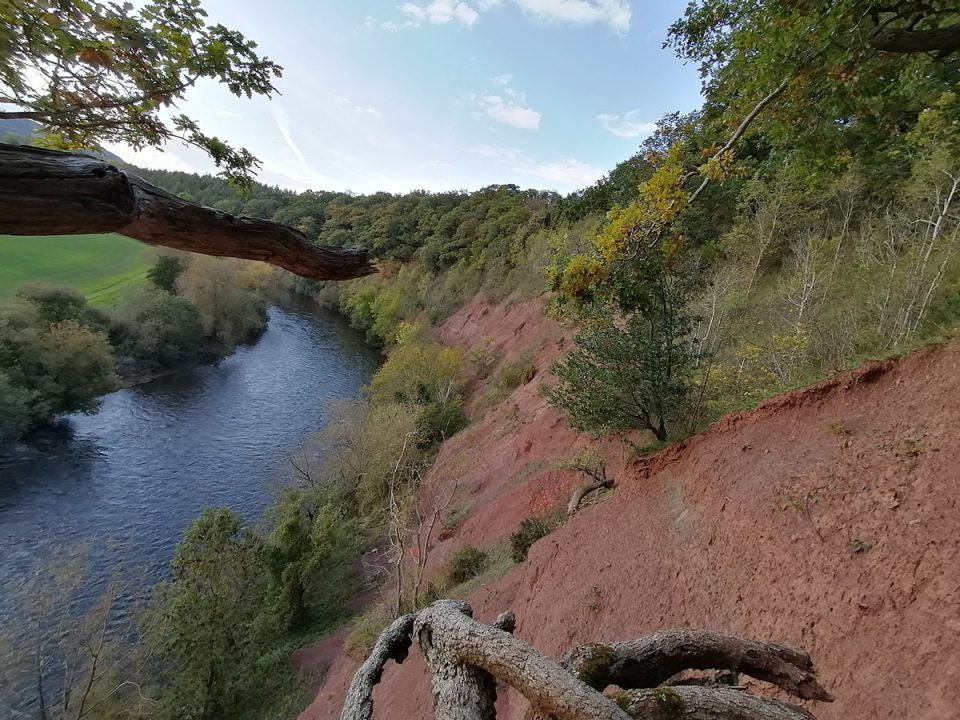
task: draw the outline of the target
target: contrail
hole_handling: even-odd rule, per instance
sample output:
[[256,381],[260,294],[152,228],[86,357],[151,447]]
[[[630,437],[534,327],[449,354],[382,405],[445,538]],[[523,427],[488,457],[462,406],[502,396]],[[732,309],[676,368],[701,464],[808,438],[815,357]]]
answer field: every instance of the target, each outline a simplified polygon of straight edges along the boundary
[[290,129],[290,120],[288,115],[284,110],[274,103],[270,103],[269,107],[271,114],[280,133],[287,146],[294,155],[301,167],[304,182],[309,186],[311,183],[312,174],[305,157],[293,139]]

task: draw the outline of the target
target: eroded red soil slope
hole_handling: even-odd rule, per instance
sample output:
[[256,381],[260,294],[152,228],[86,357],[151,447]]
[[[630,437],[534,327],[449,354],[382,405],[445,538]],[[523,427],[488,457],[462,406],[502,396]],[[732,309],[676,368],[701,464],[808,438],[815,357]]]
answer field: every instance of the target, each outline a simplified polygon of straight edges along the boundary
[[[673,626],[705,627],[744,636],[798,644],[813,653],[824,685],[837,697],[835,703],[809,707],[819,718],[910,718],[925,720],[957,718],[960,703],[960,345],[922,351],[901,361],[871,364],[853,373],[772,399],[754,410],[729,416],[700,435],[645,462],[628,462],[614,445],[605,448],[620,484],[609,500],[582,511],[564,527],[533,546],[529,560],[469,598],[481,620],[509,608],[518,614],[517,634],[553,657],[579,642],[622,639]],[[471,513],[455,534],[435,548],[435,563],[464,543],[483,545],[508,537],[522,518],[554,502],[562,502],[575,478],[548,465],[589,441],[570,430],[536,392],[539,376],[446,445],[430,478],[434,492],[457,478],[466,490]],[[541,318],[536,302],[495,309],[474,302],[445,325],[444,338],[470,346],[489,335],[511,356],[532,345],[542,369],[563,350],[561,329]],[[389,667],[376,693],[377,718],[429,718],[430,696],[424,668],[415,650],[407,664]],[[303,720],[336,718],[355,663],[340,654]],[[522,718],[525,702],[509,694],[501,704],[501,718]]]

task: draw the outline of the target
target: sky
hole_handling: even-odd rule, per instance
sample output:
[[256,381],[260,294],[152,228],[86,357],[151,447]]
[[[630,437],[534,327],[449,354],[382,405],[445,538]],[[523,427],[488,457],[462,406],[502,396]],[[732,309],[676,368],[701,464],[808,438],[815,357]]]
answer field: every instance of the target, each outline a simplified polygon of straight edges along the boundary
[[[662,46],[668,26],[682,14],[686,0],[272,0],[204,0],[210,18],[255,39],[261,52],[285,67],[276,97],[239,99],[212,81],[193,89],[178,109],[197,119],[204,131],[251,150],[263,162],[258,181],[287,188],[357,192],[472,189],[502,182],[566,193],[589,185],[635,152],[658,118],[671,111],[689,112],[701,104],[696,68],[683,64]],[[199,172],[215,170],[203,153],[177,144],[140,153],[119,144],[108,148],[142,166]]]

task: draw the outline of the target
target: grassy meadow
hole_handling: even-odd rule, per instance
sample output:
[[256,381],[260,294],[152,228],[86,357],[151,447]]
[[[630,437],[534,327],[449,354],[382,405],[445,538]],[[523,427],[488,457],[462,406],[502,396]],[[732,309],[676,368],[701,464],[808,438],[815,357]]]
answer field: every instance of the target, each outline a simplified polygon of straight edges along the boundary
[[142,282],[157,253],[154,249],[133,239],[112,235],[86,235],[30,237],[0,236],[0,305],[9,303],[15,296],[18,288],[26,283],[41,281],[72,287],[85,295],[93,305],[113,305],[124,290]]

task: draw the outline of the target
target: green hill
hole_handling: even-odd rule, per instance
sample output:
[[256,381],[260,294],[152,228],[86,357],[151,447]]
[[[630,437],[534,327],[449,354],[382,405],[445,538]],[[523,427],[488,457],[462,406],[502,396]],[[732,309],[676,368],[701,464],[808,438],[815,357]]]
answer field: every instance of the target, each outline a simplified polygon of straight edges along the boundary
[[154,249],[135,240],[117,235],[80,235],[74,236],[23,237],[0,236],[0,305],[9,302],[22,284],[33,282],[49,282],[69,286],[85,294],[92,303],[102,305],[113,304],[121,291],[142,281],[157,254]]

